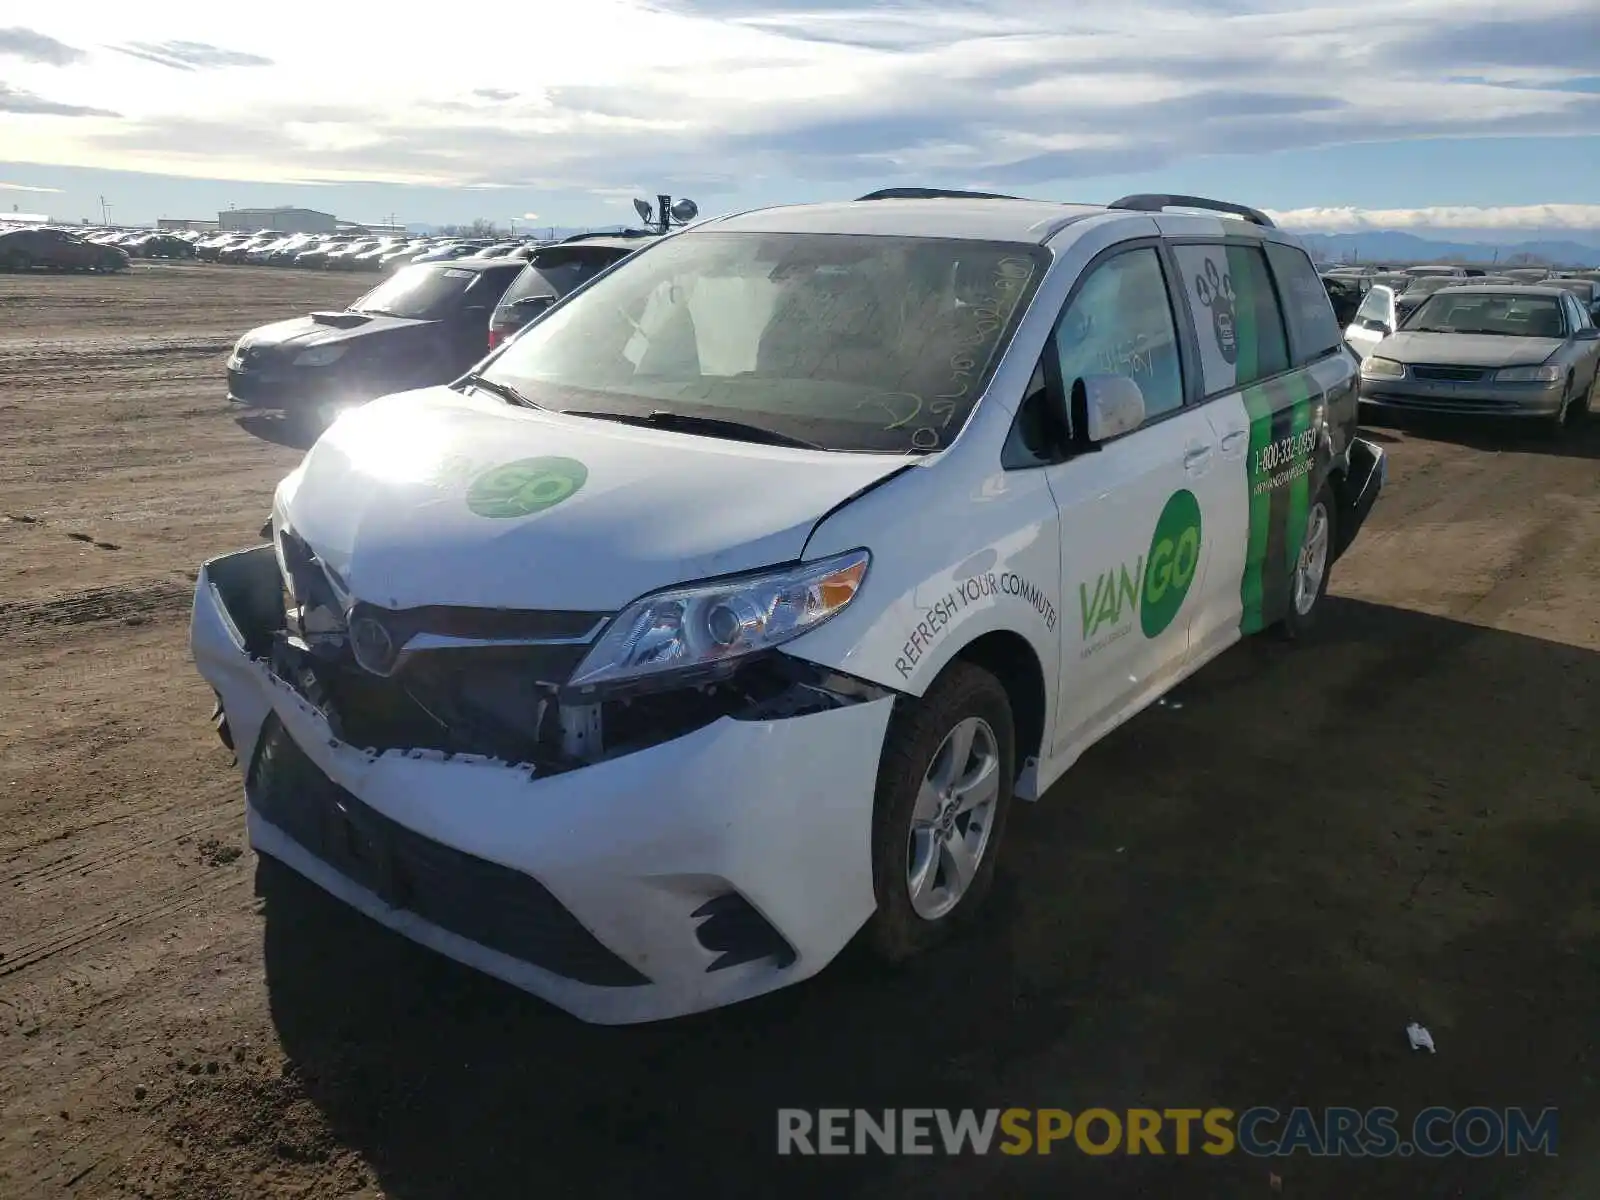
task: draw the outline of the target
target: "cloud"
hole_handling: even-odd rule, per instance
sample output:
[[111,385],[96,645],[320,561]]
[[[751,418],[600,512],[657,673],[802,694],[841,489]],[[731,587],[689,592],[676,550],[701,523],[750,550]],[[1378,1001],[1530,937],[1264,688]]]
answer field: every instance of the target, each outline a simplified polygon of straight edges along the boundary
[[0,82],[0,112],[18,114],[81,117],[118,117],[119,113],[94,107],[55,102],[21,89]]
[[55,194],[60,193],[63,189],[29,185],[0,181],[0,191],[17,191],[35,193],[50,193]]
[[158,43],[136,42],[110,47],[117,52],[174,69],[188,71],[229,67],[264,67],[273,65],[273,60],[258,55],[228,50],[204,43],[176,40]]
[[1543,204],[1519,206],[1442,206],[1400,209],[1366,209],[1351,207],[1319,207],[1268,213],[1283,227],[1298,230],[1332,233],[1424,229],[1480,232],[1488,230],[1549,232],[1561,230],[1584,231],[1600,230],[1600,204]]
[[85,52],[55,39],[26,28],[12,27],[0,30],[0,55],[19,58],[24,61],[55,66],[65,66],[86,59]]
[[266,181],[299,179],[687,194],[701,199],[746,188],[752,180],[987,186],[1065,195],[1075,179],[1172,168],[1201,156],[1256,155],[1369,141],[1597,134],[1600,94],[1583,88],[1595,67],[1563,42],[1593,50],[1594,0],[1520,0],[1516,32],[1505,30],[1500,0],[1076,0],[590,0],[597,7],[559,16],[549,38],[601,24],[608,31],[604,56],[539,55],[539,86],[528,83],[527,52],[512,39],[475,49],[471,89],[440,71],[428,40],[378,30],[367,55],[339,70],[325,42],[287,37],[261,45],[281,61],[219,94],[187,73],[209,65],[266,60],[187,41],[126,42],[120,52],[175,68],[159,88],[104,92],[134,113],[121,129],[34,138],[36,153],[13,158]]
[[1465,20],[1443,24],[1397,41],[1386,54],[1393,62],[1440,63],[1469,67],[1503,67],[1581,70],[1592,74],[1600,58],[1600,8],[1588,7],[1580,10],[1541,15],[1534,12],[1508,19]]

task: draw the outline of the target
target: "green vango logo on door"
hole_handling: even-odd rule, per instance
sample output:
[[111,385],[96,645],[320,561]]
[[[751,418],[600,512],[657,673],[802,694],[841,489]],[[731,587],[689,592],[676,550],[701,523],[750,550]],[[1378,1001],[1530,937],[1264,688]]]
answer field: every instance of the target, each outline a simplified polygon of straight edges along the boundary
[[1169,626],[1182,606],[1197,568],[1201,541],[1201,514],[1197,498],[1188,490],[1180,490],[1170,497],[1159,518],[1153,534],[1144,576],[1143,601],[1140,612],[1141,627],[1146,637],[1156,637]]
[[1093,584],[1080,582],[1079,591],[1083,641],[1097,643],[1085,649],[1087,654],[1125,635],[1131,628],[1131,619],[1137,612],[1140,630],[1148,638],[1157,637],[1171,625],[1181,608],[1196,574],[1201,544],[1202,520],[1198,501],[1191,491],[1179,490],[1168,499],[1156,523],[1147,554],[1098,574]]

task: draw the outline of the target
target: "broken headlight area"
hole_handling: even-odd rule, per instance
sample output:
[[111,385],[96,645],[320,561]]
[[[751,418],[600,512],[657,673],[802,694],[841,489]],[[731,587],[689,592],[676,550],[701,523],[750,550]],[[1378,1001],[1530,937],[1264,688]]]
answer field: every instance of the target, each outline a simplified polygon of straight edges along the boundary
[[[280,578],[243,580],[224,599],[250,653],[322,713],[338,741],[372,752],[427,752],[484,757],[555,773],[633,752],[694,732],[720,719],[776,720],[878,698],[887,691],[770,649],[630,681],[574,687],[571,681],[614,623],[603,613],[434,606],[392,611],[352,599],[344,581],[291,532],[281,528],[273,544]],[[270,571],[271,560],[251,560]]]
[[779,653],[754,656],[723,678],[664,691],[577,704],[563,702],[548,647],[484,647],[416,653],[392,676],[376,676],[359,665],[350,651],[329,655],[326,644],[314,650],[285,632],[275,647],[271,668],[324,714],[338,740],[372,751],[431,751],[448,755],[474,755],[530,766],[543,773],[563,771],[641,750],[688,734],[720,719],[771,720],[817,712],[886,695],[884,690]]

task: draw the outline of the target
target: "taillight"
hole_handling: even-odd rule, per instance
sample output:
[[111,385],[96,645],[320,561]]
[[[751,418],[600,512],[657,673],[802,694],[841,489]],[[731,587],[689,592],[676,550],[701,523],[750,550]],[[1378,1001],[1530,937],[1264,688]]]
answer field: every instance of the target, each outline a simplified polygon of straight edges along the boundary
[[488,333],[488,348],[492,350],[503,340],[503,334],[498,330],[491,328]]

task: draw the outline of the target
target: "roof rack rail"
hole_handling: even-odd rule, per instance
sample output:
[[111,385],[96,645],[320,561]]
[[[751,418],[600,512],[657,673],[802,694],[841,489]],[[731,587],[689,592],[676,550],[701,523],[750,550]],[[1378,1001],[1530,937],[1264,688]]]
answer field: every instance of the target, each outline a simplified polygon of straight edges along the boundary
[[869,201],[889,199],[938,199],[942,198],[961,199],[1020,199],[1019,197],[983,192],[948,189],[913,187],[893,187],[878,190],[859,197],[858,201]]
[[1264,212],[1247,206],[1190,195],[1138,194],[1123,197],[1106,206],[1111,209],[1147,212],[1160,212],[1170,208],[1185,208],[1228,213],[1242,218],[1256,225],[1268,228],[1276,228],[1275,223]]

